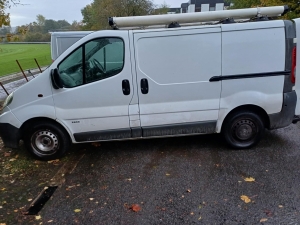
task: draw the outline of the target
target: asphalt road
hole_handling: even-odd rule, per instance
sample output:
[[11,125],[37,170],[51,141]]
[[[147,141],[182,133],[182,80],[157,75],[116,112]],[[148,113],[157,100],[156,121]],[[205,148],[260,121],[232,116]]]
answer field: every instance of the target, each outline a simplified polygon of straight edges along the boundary
[[299,138],[300,124],[296,124],[283,129],[272,131],[266,131],[264,138],[257,147],[247,150],[230,150],[219,135],[210,135],[118,142],[106,142],[97,147],[89,145],[79,145],[71,152],[80,159],[70,174],[62,174],[64,180],[44,207],[39,214],[44,224],[172,224],[300,224],[300,142]]

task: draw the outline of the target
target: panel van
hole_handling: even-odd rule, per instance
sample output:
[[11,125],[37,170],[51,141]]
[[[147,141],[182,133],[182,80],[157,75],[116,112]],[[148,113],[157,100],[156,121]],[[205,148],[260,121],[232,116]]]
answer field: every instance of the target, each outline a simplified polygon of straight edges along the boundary
[[53,61],[66,50],[72,45],[80,39],[85,36],[91,33],[93,31],[69,31],[67,32],[51,32],[51,55],[52,61]]
[[[25,147],[36,157],[45,160],[61,157],[70,147],[72,143],[134,139],[219,133],[223,135],[225,140],[232,148],[243,149],[252,147],[260,141],[265,129],[275,129],[285,127],[299,120],[300,109],[298,105],[300,81],[300,70],[295,69],[299,65],[297,39],[300,33],[300,19],[289,20],[268,20],[256,18],[243,23],[219,23],[208,25],[176,26],[172,28],[109,30],[93,32],[83,37],[64,52],[40,75],[8,96],[4,104],[0,117],[0,134],[6,147],[18,148],[20,139],[24,140]],[[193,13],[179,15],[173,20],[187,22],[187,16],[198,16]],[[165,17],[168,22],[170,14],[163,17],[159,16],[147,17],[146,23],[152,18],[160,23]],[[110,18],[110,24],[115,26],[129,19]],[[282,14],[287,7],[276,7],[276,14]],[[207,20],[212,21],[211,12],[207,12]],[[245,10],[240,13],[247,12],[245,16],[252,16]],[[256,9],[261,14],[264,8]],[[214,14],[219,20],[220,14]],[[139,17],[133,20],[139,22]]]

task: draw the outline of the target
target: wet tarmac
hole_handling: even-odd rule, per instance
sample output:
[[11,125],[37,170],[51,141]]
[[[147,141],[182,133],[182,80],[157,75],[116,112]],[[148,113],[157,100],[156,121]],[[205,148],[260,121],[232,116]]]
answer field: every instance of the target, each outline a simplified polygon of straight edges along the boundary
[[42,224],[172,224],[228,224],[232,225],[251,224],[300,224],[300,143],[299,139],[300,123],[283,129],[272,131],[266,131],[265,136],[258,146],[248,150],[230,150],[225,144],[220,135],[209,135],[120,142],[106,142],[97,147],[86,145],[77,145],[70,153],[76,155],[83,155],[72,173],[67,175],[63,174],[65,181],[57,189],[51,199],[40,212]]

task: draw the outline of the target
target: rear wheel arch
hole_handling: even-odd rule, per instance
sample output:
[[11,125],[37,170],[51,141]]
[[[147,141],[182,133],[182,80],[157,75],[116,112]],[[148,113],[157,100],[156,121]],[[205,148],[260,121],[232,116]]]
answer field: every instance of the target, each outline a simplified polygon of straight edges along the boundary
[[254,113],[258,115],[263,120],[265,128],[269,128],[270,126],[270,120],[268,115],[266,111],[262,108],[258,106],[254,105],[244,105],[237,107],[231,110],[226,116],[223,121],[221,131],[223,128],[224,122],[230,117],[234,114],[239,111],[249,111]]
[[234,148],[241,149],[249,148],[257,144],[260,140],[263,135],[265,128],[269,126],[269,119],[267,113],[261,108],[256,106],[252,106],[246,105],[248,106],[244,106],[238,107],[231,111],[225,118],[223,122],[221,132],[226,141],[230,146]]

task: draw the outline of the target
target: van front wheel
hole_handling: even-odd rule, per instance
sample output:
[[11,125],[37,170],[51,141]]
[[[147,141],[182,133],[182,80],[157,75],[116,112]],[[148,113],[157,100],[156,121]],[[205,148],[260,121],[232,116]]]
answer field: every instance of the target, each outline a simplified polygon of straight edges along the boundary
[[228,144],[232,147],[238,149],[242,149],[249,148],[257,144],[260,140],[264,132],[265,127],[263,122],[261,118],[256,114],[250,111],[239,111],[228,117],[225,121],[223,126],[222,131],[223,136]]
[[32,124],[32,125],[26,132],[24,139],[25,145],[28,151],[36,157],[42,160],[51,160],[59,158],[64,155],[66,151],[70,148],[70,140],[69,136],[65,130],[59,126],[53,123],[46,121],[40,121],[42,122]]

